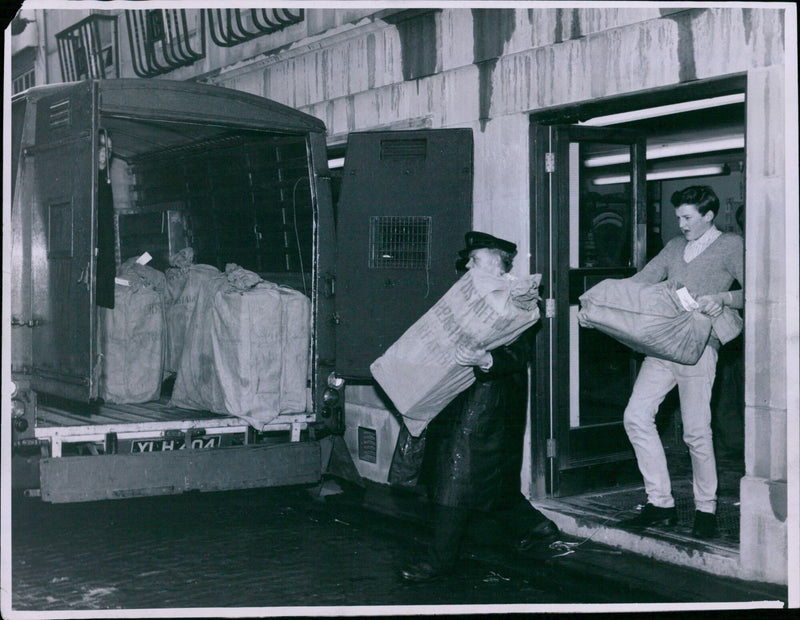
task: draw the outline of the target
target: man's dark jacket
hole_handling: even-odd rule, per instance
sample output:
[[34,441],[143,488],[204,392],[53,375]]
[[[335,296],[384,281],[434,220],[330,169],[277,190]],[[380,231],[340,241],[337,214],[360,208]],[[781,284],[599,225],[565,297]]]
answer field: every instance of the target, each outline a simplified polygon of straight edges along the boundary
[[426,452],[421,481],[427,483],[431,500],[438,504],[484,510],[496,510],[510,507],[520,497],[520,475],[527,404],[527,363],[532,357],[534,328],[530,328],[513,343],[491,351],[493,363],[488,372],[475,368],[476,382],[453,400],[428,426]]

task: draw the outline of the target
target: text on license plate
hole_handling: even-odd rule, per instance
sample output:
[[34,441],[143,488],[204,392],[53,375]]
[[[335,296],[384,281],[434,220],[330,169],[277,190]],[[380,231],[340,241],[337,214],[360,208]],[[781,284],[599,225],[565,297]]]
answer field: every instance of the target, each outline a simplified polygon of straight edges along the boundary
[[[155,439],[153,440],[133,440],[131,446],[131,453],[150,452],[169,451],[185,449],[186,445],[184,439]],[[191,449],[206,449],[219,447],[220,443],[220,436],[205,436],[191,439]]]

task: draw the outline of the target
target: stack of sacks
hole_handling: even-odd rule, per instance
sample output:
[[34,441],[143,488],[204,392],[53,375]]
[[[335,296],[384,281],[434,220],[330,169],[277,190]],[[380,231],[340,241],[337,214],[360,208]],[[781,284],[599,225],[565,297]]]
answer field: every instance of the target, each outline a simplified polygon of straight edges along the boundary
[[176,373],[186,339],[190,319],[195,307],[201,288],[205,282],[220,275],[219,270],[211,265],[194,264],[194,251],[190,246],[172,255],[169,260],[171,267],[165,272],[166,280],[166,290],[165,299],[168,342],[165,369],[166,373]]
[[119,267],[115,281],[115,309],[98,308],[98,320],[99,349],[102,356],[102,363],[98,395],[108,403],[138,403],[157,400],[160,396],[166,346],[166,326],[164,301],[165,277],[163,273],[145,265],[138,263],[136,258],[132,258]]
[[206,281],[201,286],[179,364],[171,405],[193,409],[202,409],[241,417],[260,431],[280,414],[304,412],[306,408],[306,389],[308,374],[310,334],[310,300],[298,291],[262,280],[258,275],[229,263],[224,274]]
[[390,398],[401,415],[408,430],[413,436],[419,436],[426,426],[451,400],[475,381],[472,367],[459,365],[453,356],[458,344],[462,344],[476,350],[482,349],[491,350],[511,342],[539,319],[538,300],[539,274],[518,279],[509,275],[497,276],[473,268],[460,278],[436,304],[416,322],[369,367],[372,375]]

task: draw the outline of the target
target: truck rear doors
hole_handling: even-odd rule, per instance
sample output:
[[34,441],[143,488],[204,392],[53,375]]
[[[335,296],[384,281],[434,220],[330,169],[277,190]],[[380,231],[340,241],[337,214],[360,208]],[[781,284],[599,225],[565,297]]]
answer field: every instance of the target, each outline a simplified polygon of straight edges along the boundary
[[370,379],[369,365],[448,290],[459,276],[455,267],[456,252],[463,246],[464,234],[471,228],[472,214],[473,142],[470,128],[429,130],[362,132],[349,135],[337,214],[338,257],[337,262],[337,371],[344,376],[357,379]]

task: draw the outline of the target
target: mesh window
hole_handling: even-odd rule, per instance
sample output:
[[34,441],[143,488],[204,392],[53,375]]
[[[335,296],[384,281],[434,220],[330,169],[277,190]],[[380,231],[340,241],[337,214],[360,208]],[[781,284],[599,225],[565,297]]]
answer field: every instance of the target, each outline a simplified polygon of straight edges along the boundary
[[426,270],[430,265],[431,227],[432,218],[428,216],[371,216],[370,221],[369,258],[369,267],[373,269],[384,269],[393,268]]

